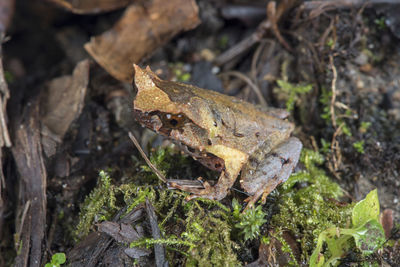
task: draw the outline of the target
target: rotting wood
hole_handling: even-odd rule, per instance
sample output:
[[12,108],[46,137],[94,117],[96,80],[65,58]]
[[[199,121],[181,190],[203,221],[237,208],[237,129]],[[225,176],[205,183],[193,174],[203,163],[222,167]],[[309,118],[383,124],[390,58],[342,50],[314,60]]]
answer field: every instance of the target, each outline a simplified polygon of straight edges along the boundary
[[15,266],[42,266],[42,256],[43,240],[45,235],[46,219],[46,181],[47,175],[42,154],[42,150],[40,138],[39,109],[37,98],[27,105],[21,117],[14,124],[14,134],[13,139],[15,143],[11,150],[15,161],[20,179],[19,180],[19,214],[26,207],[26,203],[30,202],[30,207],[28,207],[25,218],[21,223],[21,229],[19,241],[16,248],[19,252],[15,260]]

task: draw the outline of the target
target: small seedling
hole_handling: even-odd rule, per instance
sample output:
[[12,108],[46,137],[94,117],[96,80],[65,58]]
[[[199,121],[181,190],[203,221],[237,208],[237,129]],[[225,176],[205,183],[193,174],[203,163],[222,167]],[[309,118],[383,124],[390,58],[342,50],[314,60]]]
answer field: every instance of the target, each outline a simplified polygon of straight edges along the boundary
[[354,143],[353,142],[353,146],[357,151],[358,152],[362,154],[364,154],[365,150],[364,152],[364,142],[365,144],[364,140],[360,140],[362,141],[358,141]]
[[66,257],[65,253],[55,253],[52,257],[50,263],[46,263],[45,266],[46,267],[59,267],[66,262]]
[[288,82],[284,80],[279,80],[278,79],[277,84],[283,92],[285,92],[288,96],[288,98],[286,102],[286,109],[291,112],[294,108],[295,102],[299,99],[300,95],[305,94],[311,91],[312,87],[313,86],[309,84],[307,85],[293,84]]
[[361,124],[359,128],[359,132],[362,133],[368,132],[367,131],[370,126],[371,126],[371,122],[363,122],[365,121],[361,122]]

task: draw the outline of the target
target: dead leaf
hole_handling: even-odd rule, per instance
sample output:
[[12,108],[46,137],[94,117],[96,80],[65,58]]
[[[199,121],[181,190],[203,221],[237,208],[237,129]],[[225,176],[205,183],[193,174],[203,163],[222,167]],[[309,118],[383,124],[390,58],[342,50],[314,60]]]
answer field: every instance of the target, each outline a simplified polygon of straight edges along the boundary
[[98,225],[98,230],[99,232],[103,232],[109,235],[114,238],[117,242],[124,243],[129,243],[139,239],[143,237],[130,225],[129,224],[113,222],[109,221],[104,221]]
[[392,229],[393,229],[394,224],[393,215],[393,210],[389,209],[385,209],[380,216],[380,221],[383,227],[385,234],[386,239],[390,238]]
[[64,8],[74,13],[79,14],[95,14],[110,11],[127,6],[135,0],[51,0],[51,1]]
[[[160,239],[162,238],[160,229],[158,225],[157,218],[154,208],[150,201],[146,198],[146,210],[151,228],[153,238],[156,239]],[[154,249],[155,259],[156,265],[157,267],[168,266],[168,263],[165,257],[165,249],[164,245],[160,244],[154,244]]]
[[190,30],[197,26],[200,22],[198,15],[198,7],[194,0],[174,0],[170,1],[154,0],[145,6],[141,5],[132,5],[127,8],[122,18],[115,24],[113,28],[99,36],[92,37],[90,42],[85,44],[85,48],[94,59],[115,78],[122,81],[131,82],[133,75],[133,63],[137,63],[145,57],[148,56],[178,33],[184,30]]
[[[249,264],[245,265],[245,267],[250,267],[273,266],[286,266],[293,260],[289,252],[283,250],[283,246],[281,242],[275,237],[272,234],[270,237],[270,242],[267,244],[261,243],[259,247],[259,258],[255,261]],[[282,236],[285,241],[290,247],[295,256],[298,263],[300,258],[300,253],[299,246],[295,239],[289,232],[285,231]]]
[[43,145],[47,156],[52,156],[55,152],[55,145],[61,141],[71,124],[81,113],[84,103],[89,77],[89,60],[84,60],[77,64],[73,72],[72,76],[63,76],[55,79],[50,82],[47,91],[42,95],[41,102],[41,109],[43,114],[42,125],[42,129]]
[[125,254],[132,258],[137,259],[143,256],[147,256],[150,255],[151,251],[146,249],[138,248],[134,247],[132,248],[128,248],[124,249]]

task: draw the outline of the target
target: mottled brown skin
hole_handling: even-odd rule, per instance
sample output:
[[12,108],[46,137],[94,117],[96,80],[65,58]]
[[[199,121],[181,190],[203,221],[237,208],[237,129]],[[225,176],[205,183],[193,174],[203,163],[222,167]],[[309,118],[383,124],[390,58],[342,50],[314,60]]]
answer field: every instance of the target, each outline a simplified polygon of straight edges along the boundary
[[133,102],[133,112],[135,119],[145,126],[183,145],[185,151],[194,157],[207,167],[222,172],[216,185],[212,186],[204,182],[205,189],[195,189],[175,184],[171,186],[193,193],[189,198],[202,197],[219,200],[225,197],[242,170],[240,183],[244,190],[251,195],[247,200],[251,207],[262,195],[264,202],[266,196],[279,184],[287,179],[297,163],[302,145],[298,139],[290,136],[294,128],[294,124],[282,119],[287,115],[284,110],[274,109],[264,109],[236,98],[186,84],[160,80],[149,68],[145,70],[134,64],[135,71],[134,82],[137,92]]

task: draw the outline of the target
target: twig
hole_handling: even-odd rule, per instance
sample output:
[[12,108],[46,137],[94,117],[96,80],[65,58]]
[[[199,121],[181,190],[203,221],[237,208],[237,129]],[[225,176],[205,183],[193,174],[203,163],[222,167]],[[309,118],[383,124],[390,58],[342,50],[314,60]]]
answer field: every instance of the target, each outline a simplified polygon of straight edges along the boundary
[[250,75],[253,80],[256,80],[257,78],[258,63],[261,53],[264,49],[266,45],[266,43],[265,41],[261,41],[254,53],[252,58],[251,67],[251,75]]
[[290,51],[294,51],[290,46],[285,40],[280,33],[277,24],[283,15],[297,5],[297,1],[293,0],[288,1],[280,1],[277,7],[275,1],[269,2],[266,9],[267,14],[267,18],[259,24],[257,29],[254,33],[247,37],[237,44],[217,57],[214,62],[215,64],[220,66],[225,64],[234,58],[240,55],[246,51],[250,48],[255,44],[261,41],[268,33],[272,33],[285,48]]
[[11,147],[12,143],[10,138],[7,126],[6,118],[7,114],[6,108],[7,102],[10,96],[8,85],[5,79],[4,74],[3,61],[2,48],[1,46],[5,39],[5,35],[4,32],[0,32],[0,131],[1,129],[0,138],[1,138],[0,142],[1,146]]
[[29,200],[25,203],[24,208],[22,215],[20,224],[17,231],[16,236],[18,236],[18,240],[15,241],[19,243],[17,243],[15,244],[15,248],[17,251],[20,245],[19,242],[21,241],[20,238],[22,234],[23,226],[24,225],[28,210],[29,210],[31,202],[30,200]]
[[276,3],[275,1],[272,1],[267,4],[267,16],[270,22],[270,27],[271,31],[275,36],[278,40],[288,51],[293,52],[293,50],[283,37],[280,32],[277,24],[282,14],[283,9],[277,10]]
[[331,86],[332,90],[332,95],[331,99],[330,106],[331,119],[333,127],[336,128],[337,125],[336,124],[335,111],[334,106],[335,108],[336,94],[336,87],[337,75],[337,71],[333,63],[333,58],[331,54],[329,57],[330,64],[332,69],[333,75]]
[[338,178],[340,178],[336,171],[338,168],[341,161],[341,153],[339,143],[336,138],[337,138],[337,136],[341,134],[344,124],[342,123],[337,127],[335,111],[336,95],[336,91],[337,71],[333,61],[333,56],[329,54],[329,59],[333,75],[331,86],[332,94],[330,105],[330,109],[332,125],[335,130],[335,131],[332,137],[331,146],[332,154],[333,170],[332,170],[334,175]]
[[340,177],[337,174],[336,170],[338,169],[339,164],[341,161],[341,155],[339,143],[336,138],[337,136],[341,134],[343,125],[345,124],[341,123],[334,133],[332,138],[331,145],[332,154],[333,168],[334,168],[333,170],[336,177]]
[[260,103],[265,106],[267,106],[267,103],[262,94],[258,86],[248,77],[242,73],[241,73],[237,71],[228,71],[220,74],[221,75],[225,75],[234,76],[246,82],[253,90],[256,94],[259,99]]
[[151,162],[145,153],[136,139],[130,131],[128,134],[130,138],[136,147],[139,151],[142,157],[143,157],[147,164],[154,173],[156,174],[159,179],[165,183],[168,183],[166,178],[165,177]]
[[252,46],[260,41],[260,37],[256,34],[252,34],[241,41],[217,57],[214,62],[216,65],[220,66],[224,65],[231,60],[236,57],[243,53],[252,47]]

